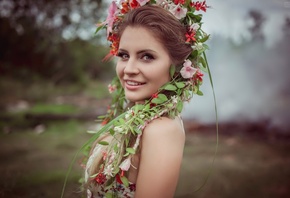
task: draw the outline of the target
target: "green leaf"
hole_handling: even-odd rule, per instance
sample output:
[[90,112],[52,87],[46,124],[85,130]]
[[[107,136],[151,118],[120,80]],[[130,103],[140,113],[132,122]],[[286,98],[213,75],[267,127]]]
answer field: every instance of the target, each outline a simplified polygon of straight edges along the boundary
[[197,95],[202,96],[203,96],[203,92],[199,90],[197,91]]
[[143,110],[144,109],[144,105],[142,104],[138,104],[134,106],[134,110],[135,114],[140,110]]
[[121,124],[125,124],[125,120],[122,118],[119,119],[119,120]]
[[132,148],[126,148],[126,151],[131,154],[135,154],[135,150]]
[[96,29],[95,34],[96,34],[102,29],[106,26],[102,25],[100,26]]
[[177,89],[176,86],[175,86],[171,84],[167,84],[164,88],[166,90],[171,91],[175,91]]
[[171,65],[170,68],[170,76],[172,79],[175,73],[175,69],[176,69],[174,65]]
[[125,176],[121,176],[120,178],[123,184],[127,187],[129,186],[129,182],[127,178]]
[[203,44],[203,48],[207,50],[209,50],[209,46],[205,44]]
[[175,84],[178,88],[182,88],[185,87],[185,83],[181,82],[175,82]]
[[207,65],[203,57],[201,55],[199,58],[199,62],[201,63],[202,67],[201,69],[203,70],[204,68],[207,72]]
[[177,110],[180,114],[183,108],[183,102],[179,101],[177,104]]
[[105,195],[105,198],[113,198],[113,194],[109,192],[108,191]]
[[132,133],[136,132],[134,131],[131,125],[128,125],[129,128]]
[[101,115],[97,117],[102,120],[102,119],[106,117],[106,115]]
[[112,136],[114,136],[115,132],[112,128],[109,130],[109,131]]
[[109,143],[105,141],[101,141],[99,142],[98,143],[98,144],[103,145],[109,145]]
[[208,40],[210,35],[207,35],[201,39],[200,38],[200,42],[202,42],[202,43]]
[[146,111],[150,109],[150,104],[149,103],[145,106],[144,110]]
[[162,100],[158,98],[154,98],[154,100],[153,98],[151,102],[155,104],[160,104],[164,102]]
[[158,99],[159,99],[163,102],[167,101],[169,99],[165,96],[167,95],[162,94],[158,94]]

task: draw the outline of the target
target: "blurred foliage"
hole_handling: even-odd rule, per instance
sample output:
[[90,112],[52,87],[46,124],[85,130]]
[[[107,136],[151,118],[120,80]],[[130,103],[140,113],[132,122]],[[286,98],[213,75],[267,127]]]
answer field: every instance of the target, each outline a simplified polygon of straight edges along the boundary
[[[102,15],[102,7],[101,0],[48,0],[40,0],[36,1],[30,0],[2,0],[0,3],[0,26],[1,30],[0,35],[0,71],[2,75],[10,76],[18,78],[22,80],[29,80],[40,77],[56,83],[69,82],[86,83],[88,79],[104,77],[113,70],[110,63],[104,63],[100,60],[110,51],[100,43],[100,37],[93,37],[95,25],[99,20]],[[108,70],[103,68],[112,68]]]

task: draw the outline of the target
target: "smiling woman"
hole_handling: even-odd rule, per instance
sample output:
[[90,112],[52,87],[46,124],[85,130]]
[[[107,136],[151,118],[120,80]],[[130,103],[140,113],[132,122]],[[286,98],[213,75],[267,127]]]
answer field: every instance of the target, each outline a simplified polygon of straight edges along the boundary
[[170,66],[171,62],[170,58],[167,52],[164,48],[162,43],[157,40],[154,36],[148,29],[141,27],[132,27],[128,26],[125,30],[122,35],[120,42],[119,51],[118,56],[120,57],[118,61],[116,69],[118,76],[125,91],[126,98],[132,102],[144,102],[144,100],[150,98],[152,94],[157,92],[159,88],[170,80],[169,71]]
[[102,197],[173,198],[178,180],[185,139],[185,133],[180,115],[184,101],[189,101],[193,93],[202,94],[199,88],[202,82],[201,68],[207,70],[206,60],[203,56],[207,46],[203,43],[209,38],[201,29],[201,15],[195,15],[193,11],[201,9],[205,11],[207,7],[205,3],[192,3],[185,1],[136,1],[122,1],[119,6],[114,0],[109,9],[109,16],[101,27],[107,27],[108,39],[112,43],[110,54],[118,57],[116,69],[117,77],[109,87],[109,89],[113,96],[112,106],[107,115],[103,117],[103,126],[91,140],[95,142],[90,149],[85,167],[85,187],[89,198]]

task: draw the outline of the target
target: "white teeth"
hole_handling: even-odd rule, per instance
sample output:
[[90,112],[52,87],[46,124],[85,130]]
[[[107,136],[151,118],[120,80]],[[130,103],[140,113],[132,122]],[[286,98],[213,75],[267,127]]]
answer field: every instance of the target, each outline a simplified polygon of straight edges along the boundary
[[126,81],[128,85],[134,86],[141,85],[143,84],[141,83],[130,81]]

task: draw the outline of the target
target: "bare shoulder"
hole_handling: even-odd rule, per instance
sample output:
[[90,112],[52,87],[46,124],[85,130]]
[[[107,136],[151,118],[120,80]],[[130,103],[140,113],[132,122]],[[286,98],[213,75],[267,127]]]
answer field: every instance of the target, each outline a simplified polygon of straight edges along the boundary
[[166,117],[162,117],[155,120],[148,124],[146,128],[144,129],[141,141],[141,150],[140,163],[137,182],[136,198],[145,198],[150,197],[155,198],[171,198],[173,197],[178,180],[181,162],[182,160],[185,137],[183,127],[179,118],[171,119]]
[[143,134],[143,138],[147,138],[151,139],[151,138],[155,139],[155,138],[159,141],[161,140],[158,138],[172,139],[170,138],[183,140],[185,139],[185,135],[183,127],[181,121],[179,117],[177,117],[174,119],[173,119],[166,117],[162,117],[157,119],[156,119],[149,123],[144,130]]

